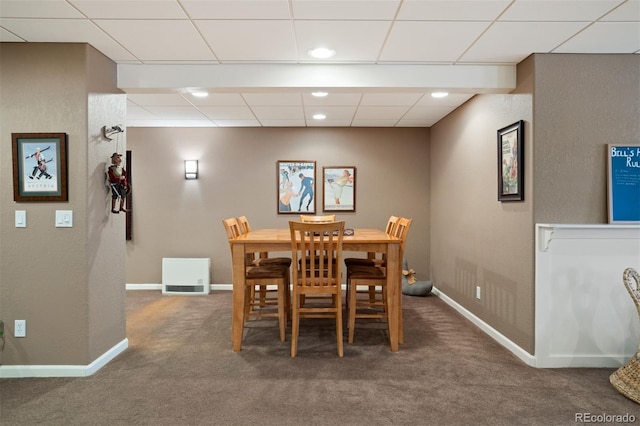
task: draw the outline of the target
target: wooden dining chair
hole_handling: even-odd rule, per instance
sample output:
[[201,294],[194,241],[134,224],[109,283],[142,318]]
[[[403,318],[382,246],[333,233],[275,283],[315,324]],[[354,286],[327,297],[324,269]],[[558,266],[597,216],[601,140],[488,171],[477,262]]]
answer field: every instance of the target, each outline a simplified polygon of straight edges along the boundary
[[307,223],[321,223],[332,222],[336,220],[336,216],[335,214],[331,214],[329,215],[300,215],[300,222]]
[[[344,221],[321,223],[307,223],[290,221],[289,225],[291,236],[291,248],[294,265],[292,283],[292,316],[291,357],[295,357],[297,353],[300,318],[335,318],[337,350],[338,356],[343,357],[342,309],[341,269],[342,261],[342,249],[344,230]],[[316,296],[329,296],[329,300],[316,298]],[[329,256],[318,256],[318,253],[325,253]],[[336,259],[336,262],[327,261],[328,258]]]
[[[347,269],[351,266],[357,265],[368,266],[384,266],[386,262],[386,255],[382,254],[378,259],[378,254],[374,252],[368,252],[366,258],[358,257],[360,258],[345,258],[344,261]],[[387,235],[393,235],[399,217],[391,215],[389,218],[386,225],[385,231]]]
[[[347,277],[348,282],[347,289],[348,293],[347,297],[348,333],[348,342],[353,343],[355,328],[355,322],[356,318],[384,319],[388,322],[387,295],[387,282],[386,267],[356,265],[348,268]],[[400,260],[404,255],[404,246],[413,219],[399,217],[392,235],[400,239]],[[399,338],[402,343],[402,321],[399,320]],[[372,288],[376,289],[372,297]],[[357,297],[362,294],[366,297]],[[397,280],[401,280],[400,275]]]
[[[290,309],[290,295],[289,291],[290,285],[289,267],[277,264],[261,266],[251,265],[247,265],[245,257],[245,303],[243,309],[243,324],[253,317],[260,318],[277,318],[279,323],[280,341],[286,341],[286,328],[288,313]],[[255,287],[271,286],[276,286],[277,296],[276,312],[274,312],[271,306],[267,305],[261,307],[255,296]],[[230,249],[232,249],[231,240],[241,237],[241,232],[240,227],[236,218],[223,219],[223,224],[229,240]]]
[[[291,257],[269,257],[267,252],[261,252],[259,253],[247,253],[245,263],[249,266],[260,266],[279,265],[287,267],[289,270],[291,263]],[[277,304],[277,289],[275,290],[267,286],[260,286],[251,290],[251,297],[257,300],[259,306],[263,307],[267,305],[273,305]],[[245,216],[241,216],[237,218],[237,220],[241,236],[251,231],[251,227],[248,218]],[[290,319],[290,313],[287,311],[287,318]],[[276,293],[276,297],[269,297],[275,293]]]

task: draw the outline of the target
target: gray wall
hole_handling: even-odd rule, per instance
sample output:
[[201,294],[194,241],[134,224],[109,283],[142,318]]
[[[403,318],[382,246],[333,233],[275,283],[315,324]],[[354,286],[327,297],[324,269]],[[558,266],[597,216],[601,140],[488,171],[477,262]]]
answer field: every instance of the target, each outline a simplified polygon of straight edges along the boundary
[[[230,254],[220,219],[245,214],[255,227],[285,227],[290,216],[276,214],[276,160],[316,160],[319,173],[323,166],[356,165],[358,174],[357,212],[337,214],[352,227],[382,227],[390,214],[414,217],[407,245],[407,256],[419,279],[432,278],[438,288],[524,349],[534,354],[533,306],[534,302],[534,226],[535,222],[606,223],[606,143],[639,142],[640,55],[534,55],[518,66],[518,87],[513,95],[478,95],[431,129],[262,129],[130,129],[113,143],[99,137],[100,127],[124,122],[124,97],[115,87],[115,65],[86,45],[3,43],[0,53],[0,133],[3,141],[0,150],[0,316],[7,324],[7,344],[1,355],[3,365],[87,364],[124,338],[124,283],[161,283],[161,257],[212,257],[213,283],[231,283]],[[11,132],[65,132],[69,134],[69,203],[14,203],[12,193]],[[503,203],[497,202],[496,130],[521,119],[525,120],[525,202]],[[124,151],[127,143],[133,157],[134,240],[124,245],[124,216],[109,214],[109,196],[104,185],[104,169],[113,150]],[[55,209],[74,209],[74,228],[62,230],[52,226]],[[200,159],[201,177],[196,181],[183,180],[183,159]],[[13,319],[27,319],[28,338],[11,338]],[[27,229],[15,229],[13,218],[15,209],[27,210]],[[483,287],[482,300],[475,300],[475,284]]]
[[[593,55],[535,54],[518,65],[518,86],[512,96],[485,95],[474,98],[431,129],[431,220],[432,238],[431,273],[436,285],[457,302],[528,352],[534,354],[535,236],[534,223],[607,223],[606,160],[606,145],[610,143],[638,143],[640,139],[640,55]],[[497,202],[497,129],[521,119],[525,121],[525,202]],[[477,284],[482,288],[481,300],[474,298]]]
[[[389,215],[411,216],[414,220],[407,242],[406,256],[419,278],[427,279],[429,275],[429,129],[311,128],[129,128],[127,141],[132,157],[131,175],[133,182],[133,240],[127,244],[127,283],[161,283],[161,263],[163,257],[210,257],[212,261],[212,281],[215,285],[232,283],[230,250],[222,223],[223,218],[246,215],[254,228],[287,227],[289,220],[297,220],[298,215],[277,214],[277,178],[276,161],[281,160],[299,160],[316,161],[316,213],[322,213],[322,168],[330,166],[356,166],[356,212],[337,212],[337,218],[345,220],[347,227],[384,228]],[[191,181],[184,180],[184,159],[199,159],[199,180]]]
[[[104,182],[105,165],[114,147],[99,138],[102,125],[124,122],[126,98],[116,87],[116,65],[87,44],[2,43],[0,50],[0,139],[0,279],[0,317],[5,323],[6,346],[0,355],[4,365],[88,365],[125,338],[124,285],[125,251],[123,221],[109,216],[106,202],[108,195]],[[62,132],[68,134],[68,202],[39,202],[17,203],[13,201],[12,133],[38,133]],[[55,210],[73,210],[73,228],[55,228]],[[27,320],[27,338],[13,338],[14,319]],[[27,210],[27,228],[14,228],[14,210]]]

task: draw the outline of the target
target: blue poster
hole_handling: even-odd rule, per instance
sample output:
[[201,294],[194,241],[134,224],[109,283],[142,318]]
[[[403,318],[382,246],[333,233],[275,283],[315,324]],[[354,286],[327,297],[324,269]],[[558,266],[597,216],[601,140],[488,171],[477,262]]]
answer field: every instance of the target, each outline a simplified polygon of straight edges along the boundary
[[640,145],[608,145],[608,187],[609,223],[640,223]]

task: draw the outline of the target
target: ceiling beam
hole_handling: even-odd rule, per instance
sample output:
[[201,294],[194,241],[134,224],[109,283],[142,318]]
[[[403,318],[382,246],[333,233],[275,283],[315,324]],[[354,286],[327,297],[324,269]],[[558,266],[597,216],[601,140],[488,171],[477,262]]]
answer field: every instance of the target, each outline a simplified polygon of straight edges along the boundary
[[118,87],[128,93],[139,93],[164,91],[171,92],[179,91],[185,88],[204,88],[221,92],[242,90],[257,91],[315,89],[319,88],[346,91],[350,89],[384,91],[421,90],[443,90],[452,93],[508,93],[516,87],[516,65],[434,65],[314,64],[224,64],[220,65],[118,64]]

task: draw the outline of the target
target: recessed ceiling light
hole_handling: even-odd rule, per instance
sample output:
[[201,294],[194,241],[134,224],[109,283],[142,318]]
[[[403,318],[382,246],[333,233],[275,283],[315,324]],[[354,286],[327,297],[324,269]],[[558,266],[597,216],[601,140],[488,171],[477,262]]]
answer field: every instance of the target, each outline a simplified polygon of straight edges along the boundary
[[334,56],[335,55],[335,51],[331,49],[320,47],[321,48],[317,48],[310,50],[309,50],[308,54],[314,58],[319,59],[327,59]]
[[203,98],[208,96],[208,93],[204,91],[196,91],[191,93],[192,95],[192,96],[196,97]]
[[328,95],[328,92],[320,91],[316,91],[311,93],[313,97],[324,97]]
[[313,119],[318,120],[322,120],[326,119],[326,115],[321,113],[318,113],[313,115]]
[[442,98],[448,96],[448,93],[446,92],[433,92],[431,95],[432,97],[437,98]]

